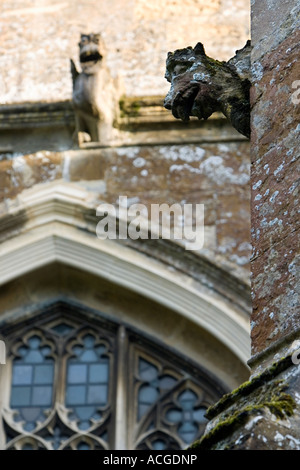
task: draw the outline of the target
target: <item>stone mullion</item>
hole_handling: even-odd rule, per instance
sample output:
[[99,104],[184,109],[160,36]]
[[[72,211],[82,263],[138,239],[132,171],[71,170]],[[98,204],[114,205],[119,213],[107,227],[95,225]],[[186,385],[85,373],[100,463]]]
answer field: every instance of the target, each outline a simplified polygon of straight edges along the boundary
[[115,393],[113,398],[115,401],[115,405],[111,408],[115,410],[113,415],[114,423],[113,429],[114,431],[114,444],[113,446],[114,450],[127,450],[129,445],[128,438],[128,415],[127,410],[128,376],[128,363],[127,359],[128,355],[128,339],[125,327],[121,325],[118,330],[117,343],[117,350],[115,368],[116,373],[115,378]]

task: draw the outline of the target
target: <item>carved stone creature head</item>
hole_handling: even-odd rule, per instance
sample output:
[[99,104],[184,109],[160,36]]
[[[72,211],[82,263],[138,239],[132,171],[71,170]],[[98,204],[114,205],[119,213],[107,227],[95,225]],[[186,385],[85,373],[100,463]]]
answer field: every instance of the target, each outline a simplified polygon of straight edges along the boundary
[[210,89],[211,77],[209,73],[206,55],[202,44],[198,43],[195,48],[189,47],[183,49],[177,50],[173,53],[169,52],[167,58],[165,78],[171,83],[171,88],[165,99],[164,106],[168,109],[172,110],[174,116],[185,121],[189,120],[189,116],[195,116],[201,119],[206,119],[215,111],[216,107],[214,97]]
[[88,70],[92,69],[102,61],[103,57],[103,52],[104,46],[100,34],[90,33],[92,34],[81,34],[81,38],[79,44],[79,55],[81,67],[84,72],[88,72]]
[[250,83],[249,79],[250,71],[250,43],[248,42],[244,48],[236,52],[236,56],[227,62],[221,62],[207,56],[202,43],[198,43],[194,48],[189,47],[168,53],[166,64],[166,72],[165,77],[171,84],[171,88],[165,99],[164,106],[172,111],[174,117],[187,121],[191,115],[205,120],[214,112],[219,111],[223,112],[237,130],[248,137],[250,130],[250,114],[249,95]]

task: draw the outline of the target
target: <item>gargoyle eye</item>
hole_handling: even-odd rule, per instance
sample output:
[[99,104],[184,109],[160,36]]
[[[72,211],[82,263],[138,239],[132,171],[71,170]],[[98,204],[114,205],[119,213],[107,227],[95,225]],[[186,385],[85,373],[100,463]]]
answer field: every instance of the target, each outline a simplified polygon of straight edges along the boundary
[[177,75],[178,75],[185,72],[187,68],[185,66],[181,65],[176,65],[174,68],[174,74]]
[[84,45],[88,43],[88,37],[86,36],[82,36],[79,45]]

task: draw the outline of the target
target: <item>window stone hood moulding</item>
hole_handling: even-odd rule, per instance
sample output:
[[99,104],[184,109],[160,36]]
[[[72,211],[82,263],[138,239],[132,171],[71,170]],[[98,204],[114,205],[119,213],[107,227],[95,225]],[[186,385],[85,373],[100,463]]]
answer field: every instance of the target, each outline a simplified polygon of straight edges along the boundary
[[[25,191],[18,199],[18,204],[8,210],[17,226],[19,220],[22,226],[15,231],[10,227],[11,237],[2,242],[0,249],[0,286],[25,274],[52,263],[56,262],[84,270],[151,299],[175,311],[188,318],[215,336],[245,363],[249,358],[250,343],[249,338],[249,324],[245,313],[216,295],[210,295],[194,284],[189,276],[170,269],[162,263],[152,259],[113,240],[100,240],[92,236],[87,226],[91,223],[84,218],[84,210],[91,215],[95,210],[90,195],[72,184],[43,185],[38,189]],[[2,219],[8,218],[6,213]]]

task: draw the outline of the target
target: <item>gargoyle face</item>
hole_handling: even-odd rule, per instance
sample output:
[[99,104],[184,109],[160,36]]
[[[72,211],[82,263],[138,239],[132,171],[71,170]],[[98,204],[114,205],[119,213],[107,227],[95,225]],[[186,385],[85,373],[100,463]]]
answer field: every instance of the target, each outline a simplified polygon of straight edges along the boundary
[[190,47],[183,49],[168,54],[166,68],[165,78],[171,83],[171,87],[165,99],[164,104],[165,108],[171,110],[175,118],[179,118],[185,121],[189,120],[189,116],[195,116],[201,119],[206,119],[214,112],[218,110],[219,105],[216,97],[211,92],[211,77],[209,73],[208,59],[206,55],[202,44],[198,43],[195,48]]
[[100,34],[95,34],[81,34],[81,39],[79,43],[80,55],[80,60],[81,64],[93,62],[93,63],[101,61],[103,57],[100,52],[100,48],[101,38]]

